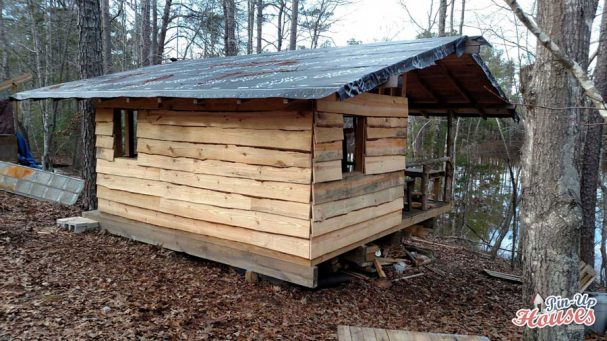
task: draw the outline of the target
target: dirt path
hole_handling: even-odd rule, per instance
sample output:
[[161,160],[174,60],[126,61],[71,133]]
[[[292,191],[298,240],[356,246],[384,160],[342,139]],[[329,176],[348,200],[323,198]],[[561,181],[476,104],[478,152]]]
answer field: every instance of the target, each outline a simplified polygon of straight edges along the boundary
[[[432,266],[446,273],[444,277],[427,270],[424,276],[397,282],[389,289],[379,289],[372,282],[359,279],[327,289],[309,290],[282,283],[263,282],[256,284],[246,284],[242,276],[229,267],[104,234],[74,235],[54,228],[55,218],[77,215],[79,210],[40,202],[0,192],[0,339],[81,338],[115,339],[121,338],[176,339],[255,339],[319,340],[335,339],[337,324],[451,333],[485,335],[494,340],[519,338],[519,331],[510,321],[520,304],[520,286],[491,279],[480,273],[482,269],[507,270],[507,264],[490,262],[473,253],[449,248],[434,247],[437,258]],[[388,267],[388,276],[397,276]]]

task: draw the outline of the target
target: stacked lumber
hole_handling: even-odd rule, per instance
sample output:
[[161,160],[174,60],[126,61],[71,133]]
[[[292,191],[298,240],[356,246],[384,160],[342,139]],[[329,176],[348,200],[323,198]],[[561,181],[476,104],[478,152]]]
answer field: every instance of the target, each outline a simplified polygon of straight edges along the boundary
[[313,115],[311,111],[291,111],[287,110],[234,112],[222,111],[191,111],[156,109],[138,110],[137,135],[137,158],[114,157],[114,110],[105,102],[97,108],[96,120],[97,124],[96,134],[99,211],[153,225],[199,234],[234,242],[234,245],[246,244],[306,259],[310,258],[310,233],[312,161],[311,156]]
[[[406,98],[371,94],[362,94],[344,101],[328,98],[317,101],[317,111],[314,118],[313,179],[313,189],[311,245],[311,258],[315,264],[359,246],[366,241],[375,239],[391,232],[393,228],[401,223],[404,200],[404,178],[407,122],[407,105]],[[341,168],[344,115],[365,116],[363,172],[342,174]]]

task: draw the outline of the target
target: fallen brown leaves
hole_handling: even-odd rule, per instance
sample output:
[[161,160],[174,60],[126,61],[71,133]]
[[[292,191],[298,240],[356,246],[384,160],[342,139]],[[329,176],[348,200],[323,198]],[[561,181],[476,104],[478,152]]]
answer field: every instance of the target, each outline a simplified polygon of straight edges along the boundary
[[[39,339],[57,338],[72,339],[97,338],[101,339],[134,338],[161,339],[257,339],[316,340],[335,339],[338,324],[419,331],[485,335],[494,340],[518,339],[521,331],[509,322],[520,305],[520,286],[489,278],[481,273],[483,268],[508,272],[506,262],[492,262],[473,253],[439,246],[418,245],[433,250],[437,257],[431,266],[445,275],[422,269],[424,276],[396,282],[388,289],[381,289],[369,281],[359,279],[331,288],[310,290],[283,283],[262,282],[250,285],[232,268],[117,237],[98,233],[76,235],[54,228],[55,219],[79,214],[78,210],[32,200],[0,192],[0,338]],[[384,268],[389,279],[400,277],[389,265]]]

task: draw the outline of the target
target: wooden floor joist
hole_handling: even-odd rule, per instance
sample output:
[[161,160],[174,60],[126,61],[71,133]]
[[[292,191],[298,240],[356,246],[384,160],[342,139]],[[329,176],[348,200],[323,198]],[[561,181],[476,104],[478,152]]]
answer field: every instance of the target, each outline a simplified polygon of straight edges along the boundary
[[318,282],[318,270],[316,266],[303,264],[304,260],[294,259],[295,257],[276,252],[276,258],[252,252],[249,246],[245,246],[241,249],[235,248],[240,244],[233,242],[222,242],[216,238],[209,237],[202,235],[143,223],[96,211],[83,212],[83,216],[98,221],[102,230],[134,240],[150,244],[159,245],[165,248],[222,263],[311,288],[316,287]]

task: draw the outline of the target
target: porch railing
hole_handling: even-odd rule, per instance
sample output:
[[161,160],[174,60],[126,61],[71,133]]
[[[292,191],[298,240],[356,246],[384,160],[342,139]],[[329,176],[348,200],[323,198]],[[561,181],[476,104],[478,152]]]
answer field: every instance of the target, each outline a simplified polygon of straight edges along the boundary
[[[413,193],[417,178],[420,180],[420,189],[419,193],[421,203],[420,210],[428,210],[430,197],[435,201],[441,201],[449,203],[452,198],[453,166],[451,157],[447,156],[442,158],[415,161],[408,164],[405,173],[407,181],[406,186],[407,210],[410,211],[413,206]],[[430,184],[432,188],[430,191]]]

